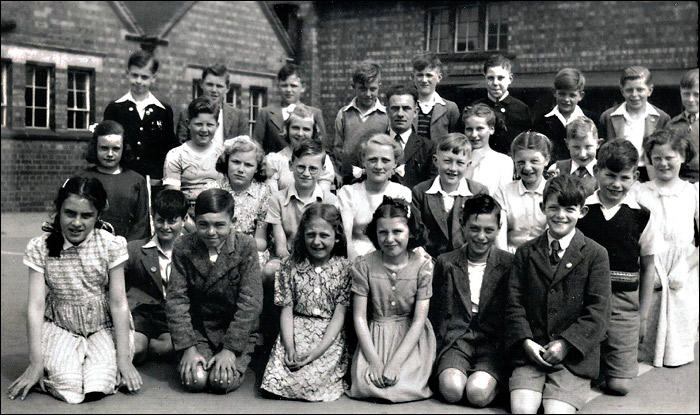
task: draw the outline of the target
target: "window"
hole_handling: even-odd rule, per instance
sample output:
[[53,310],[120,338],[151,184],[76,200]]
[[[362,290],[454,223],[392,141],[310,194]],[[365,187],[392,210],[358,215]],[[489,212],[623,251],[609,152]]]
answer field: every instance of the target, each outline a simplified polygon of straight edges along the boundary
[[52,96],[52,79],[53,69],[49,67],[44,67],[31,64],[27,64],[26,69],[25,108],[25,123],[26,127],[49,129],[51,124],[50,120],[52,116],[51,109],[52,104],[51,100]]
[[192,98],[193,100],[203,95],[203,91],[200,85],[200,80],[198,79],[193,79],[192,84]]
[[437,53],[458,53],[506,50],[508,34],[508,3],[473,3],[446,9],[434,9],[430,11],[428,16],[429,22],[427,45],[429,51]]
[[266,89],[259,87],[254,87],[250,86],[249,103],[249,124],[250,126],[249,133],[252,138],[255,123],[258,117],[259,109],[266,105]]
[[68,71],[67,100],[67,129],[83,130],[87,130],[91,121],[91,72],[80,70],[69,70]]
[[226,96],[226,103],[236,108],[241,108],[241,86],[236,84],[230,84],[230,86]]
[[2,108],[2,124],[3,128],[8,126],[9,106],[9,101],[10,93],[11,89],[9,85],[9,80],[11,79],[10,72],[10,62],[2,61],[2,73],[1,75],[2,79],[1,83],[2,95],[2,100],[1,104]]

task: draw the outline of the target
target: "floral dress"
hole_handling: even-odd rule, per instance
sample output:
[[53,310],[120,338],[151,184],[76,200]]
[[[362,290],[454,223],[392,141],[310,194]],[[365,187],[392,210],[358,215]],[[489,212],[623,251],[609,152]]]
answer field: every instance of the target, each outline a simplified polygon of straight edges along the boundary
[[655,285],[645,339],[640,346],[640,360],[652,360],[654,366],[678,366],[694,361],[694,345],[698,338],[698,314],[699,310],[698,287],[698,273],[697,262],[698,250],[693,243],[694,234],[693,221],[698,224],[699,206],[698,185],[679,180],[670,187],[660,187],[653,181],[642,183],[637,189],[637,199],[639,204],[648,208],[656,221],[661,224],[663,236],[670,249],[654,256],[655,278]]
[[[292,263],[290,259],[285,260],[275,278],[275,305],[282,307],[293,306],[293,334],[296,356],[312,351],[321,341],[337,305],[350,306],[350,262],[346,258],[332,257],[324,266],[313,266],[307,259],[299,264]],[[345,387],[343,379],[348,367],[348,357],[346,353],[345,332],[342,330],[323,355],[297,371],[291,372],[284,363],[285,349],[278,335],[263,377],[261,388],[272,393],[286,398],[313,401],[334,401],[344,393]]]
[[[383,364],[386,364],[400,346],[412,324],[416,301],[430,299],[432,295],[433,260],[421,246],[409,253],[408,265],[398,272],[390,271],[382,262],[381,251],[375,251],[359,258],[352,267],[352,294],[368,297],[369,329],[374,346]],[[356,349],[351,368],[352,382],[351,389],[346,393],[353,398],[377,398],[394,402],[405,402],[426,399],[433,396],[428,384],[436,354],[436,338],[430,321],[426,318],[424,328],[417,343],[403,363],[396,384],[385,388],[377,388],[367,377],[369,363],[360,346]]]

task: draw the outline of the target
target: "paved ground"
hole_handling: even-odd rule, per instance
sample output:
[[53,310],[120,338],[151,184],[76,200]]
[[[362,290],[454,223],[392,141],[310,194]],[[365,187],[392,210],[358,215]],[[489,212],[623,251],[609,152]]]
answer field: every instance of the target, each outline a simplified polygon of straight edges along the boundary
[[[344,397],[333,403],[310,403],[272,399],[260,395],[258,388],[264,362],[257,362],[249,372],[241,389],[229,395],[185,394],[180,388],[174,366],[166,363],[149,363],[139,368],[145,384],[138,395],[129,395],[122,393],[78,405],[69,405],[41,393],[31,393],[25,401],[9,401],[6,392],[11,382],[22,373],[27,363],[26,325],[27,269],[22,264],[22,253],[29,239],[39,234],[41,222],[48,219],[46,214],[2,214],[1,319],[1,346],[0,413],[201,413],[331,413],[335,412],[352,413],[507,413],[506,405],[477,410],[469,407],[445,404],[435,399],[405,404],[378,404],[354,400]],[[592,390],[591,398],[580,413],[700,413],[699,394],[699,371],[696,344],[696,362],[679,368],[651,368],[645,364],[633,391],[626,397],[605,396]]]

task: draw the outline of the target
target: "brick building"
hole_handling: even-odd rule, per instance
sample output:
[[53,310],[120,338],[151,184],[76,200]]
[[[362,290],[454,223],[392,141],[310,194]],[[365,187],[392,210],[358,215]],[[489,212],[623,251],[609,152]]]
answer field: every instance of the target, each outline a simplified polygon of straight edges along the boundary
[[162,2],[50,1],[34,2],[2,1],[2,211],[38,211],[50,206],[57,189],[66,178],[88,166],[81,156],[91,134],[86,127],[101,120],[107,103],[124,95],[130,89],[124,72],[128,56],[140,47],[154,49],[161,66],[152,93],[172,106],[176,115],[197,93],[197,82],[204,67],[215,62],[223,62],[229,68],[232,87],[226,99],[235,106],[249,110],[252,125],[258,108],[265,105],[268,99],[275,99],[276,71],[295,54],[288,36],[272,9],[264,2]]
[[173,106],[176,114],[197,92],[196,81],[205,65],[219,61],[232,68],[229,102],[249,110],[252,124],[258,107],[276,99],[275,74],[286,60],[296,60],[307,72],[307,91],[301,100],[323,109],[329,133],[334,134],[332,123],[339,108],[351,100],[350,78],[355,64],[369,57],[379,62],[383,68],[382,90],[394,83],[409,81],[412,55],[427,50],[437,52],[445,64],[444,78],[437,90],[462,108],[485,94],[480,68],[491,53],[501,53],[513,59],[515,78],[510,90],[537,114],[553,107],[551,87],[555,72],[570,65],[583,71],[588,81],[582,107],[599,112],[623,100],[618,89],[619,73],[628,65],[645,65],[652,71],[655,88],[650,101],[674,116],[681,111],[677,84],[683,72],[698,65],[698,2],[593,2],[473,2],[337,2],[281,1],[253,2],[34,2],[2,1],[2,211],[41,210],[48,206],[62,180],[87,166],[81,156],[88,136],[86,125],[101,120],[105,105],[129,90],[123,67],[129,54],[140,46],[154,49],[162,64],[153,93]]

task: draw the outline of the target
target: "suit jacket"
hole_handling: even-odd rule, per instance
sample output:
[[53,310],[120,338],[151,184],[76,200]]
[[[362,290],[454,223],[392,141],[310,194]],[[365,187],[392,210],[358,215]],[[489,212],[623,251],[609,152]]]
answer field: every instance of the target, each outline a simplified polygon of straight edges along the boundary
[[162,179],[164,162],[167,152],[171,149],[180,145],[174,134],[174,126],[173,121],[174,117],[172,108],[161,100],[160,102],[164,105],[165,109],[155,105],[146,106],[146,113],[142,120],[139,116],[135,105],[132,101],[112,102],[105,108],[104,120],[112,120],[120,123],[125,131],[125,143],[129,145],[134,160],[130,162],[125,161],[123,165],[144,176],[148,175],[153,179]]
[[[289,145],[285,132],[285,122],[283,118],[281,105],[276,104],[264,107],[259,111],[253,133],[253,138],[261,144],[266,154],[280,151],[284,148]],[[318,108],[306,105],[306,106],[313,114],[319,128],[319,132],[325,149],[329,152],[333,147],[326,132],[322,111]]]
[[[172,268],[167,291],[166,309],[169,327],[175,351],[181,351],[199,343],[210,343],[215,353],[222,347],[232,351],[239,357],[250,353],[255,345],[257,337],[258,318],[262,309],[263,294],[260,269],[255,242],[252,237],[231,230],[214,265],[210,262],[207,248],[195,234],[184,235],[176,242],[172,257]],[[244,371],[245,367],[236,367]]]
[[468,246],[465,245],[458,249],[439,256],[436,263],[433,281],[435,294],[431,302],[431,310],[435,308],[436,314],[431,321],[436,329],[438,348],[436,363],[444,353],[453,346],[460,349],[469,356],[474,356],[475,346],[490,354],[503,352],[504,315],[508,283],[513,254],[492,246],[488,256],[479,297],[478,330],[472,324],[473,315],[468,270]]
[[[223,115],[223,128],[224,140],[242,135],[250,135],[247,112],[224,103],[222,107]],[[183,143],[189,139],[189,114],[185,106],[179,115],[176,134],[180,142]]]
[[600,360],[600,342],[604,339],[611,314],[611,290],[609,262],[607,251],[601,245],[586,237],[578,229],[555,270],[550,264],[547,232],[517,248],[511,270],[505,318],[505,349],[513,351],[513,361],[516,366],[534,364],[524,354],[522,343],[525,339],[531,339],[543,346],[554,340],[565,339],[572,345],[562,362],[571,372],[580,377],[593,379],[598,375]]
[[[599,123],[599,137],[608,141],[617,138],[623,138],[624,134],[625,118],[620,115],[611,116],[612,113],[623,104],[618,105],[610,108],[601,115]],[[658,129],[663,129],[670,120],[670,116],[662,110],[650,104],[660,115],[649,115],[645,120],[645,124],[644,137],[648,136]]]
[[403,157],[399,164],[405,164],[404,176],[398,178],[399,183],[411,189],[416,185],[428,178],[434,178],[437,174],[437,170],[432,159],[435,149],[435,144],[432,140],[428,140],[418,135],[413,131],[408,140],[404,149]]
[[135,311],[140,305],[159,305],[165,308],[165,299],[163,293],[163,281],[160,272],[158,253],[156,246],[146,248],[142,247],[152,238],[147,238],[131,241],[127,244],[127,248],[129,257],[124,270],[127,298],[130,310]]
[[[570,158],[570,153],[566,144],[566,132],[567,128],[561,122],[557,116],[546,117],[542,113],[533,123],[532,129],[547,136],[550,140],[552,144],[552,151],[550,159],[550,163]],[[582,108],[584,115],[592,120],[597,126],[599,119],[597,114]]]
[[[432,257],[436,258],[441,254],[460,248],[466,241],[460,221],[464,203],[467,198],[462,196],[455,197],[454,206],[450,212],[445,212],[442,195],[425,193],[432,185],[434,179],[428,179],[415,186],[412,190],[412,201],[413,209],[419,217],[426,229],[428,236],[425,249]],[[483,185],[468,179],[466,179],[470,191],[474,194],[488,194],[488,189]]]
[[529,108],[526,104],[509,94],[508,96],[497,103],[491,100],[488,96],[475,101],[472,105],[480,104],[485,104],[493,110],[496,116],[495,133],[490,137],[489,144],[492,149],[503,154],[509,154],[511,143],[518,134],[531,128],[531,116]]
[[[438,104],[434,105],[431,118],[430,133],[430,141],[436,142],[445,135],[452,132],[464,132],[458,129],[461,122],[460,112],[457,106],[454,102],[447,100],[443,99],[447,105]],[[416,132],[418,128],[418,116],[417,114],[413,121],[413,127]],[[416,111],[420,111],[419,107]]]

